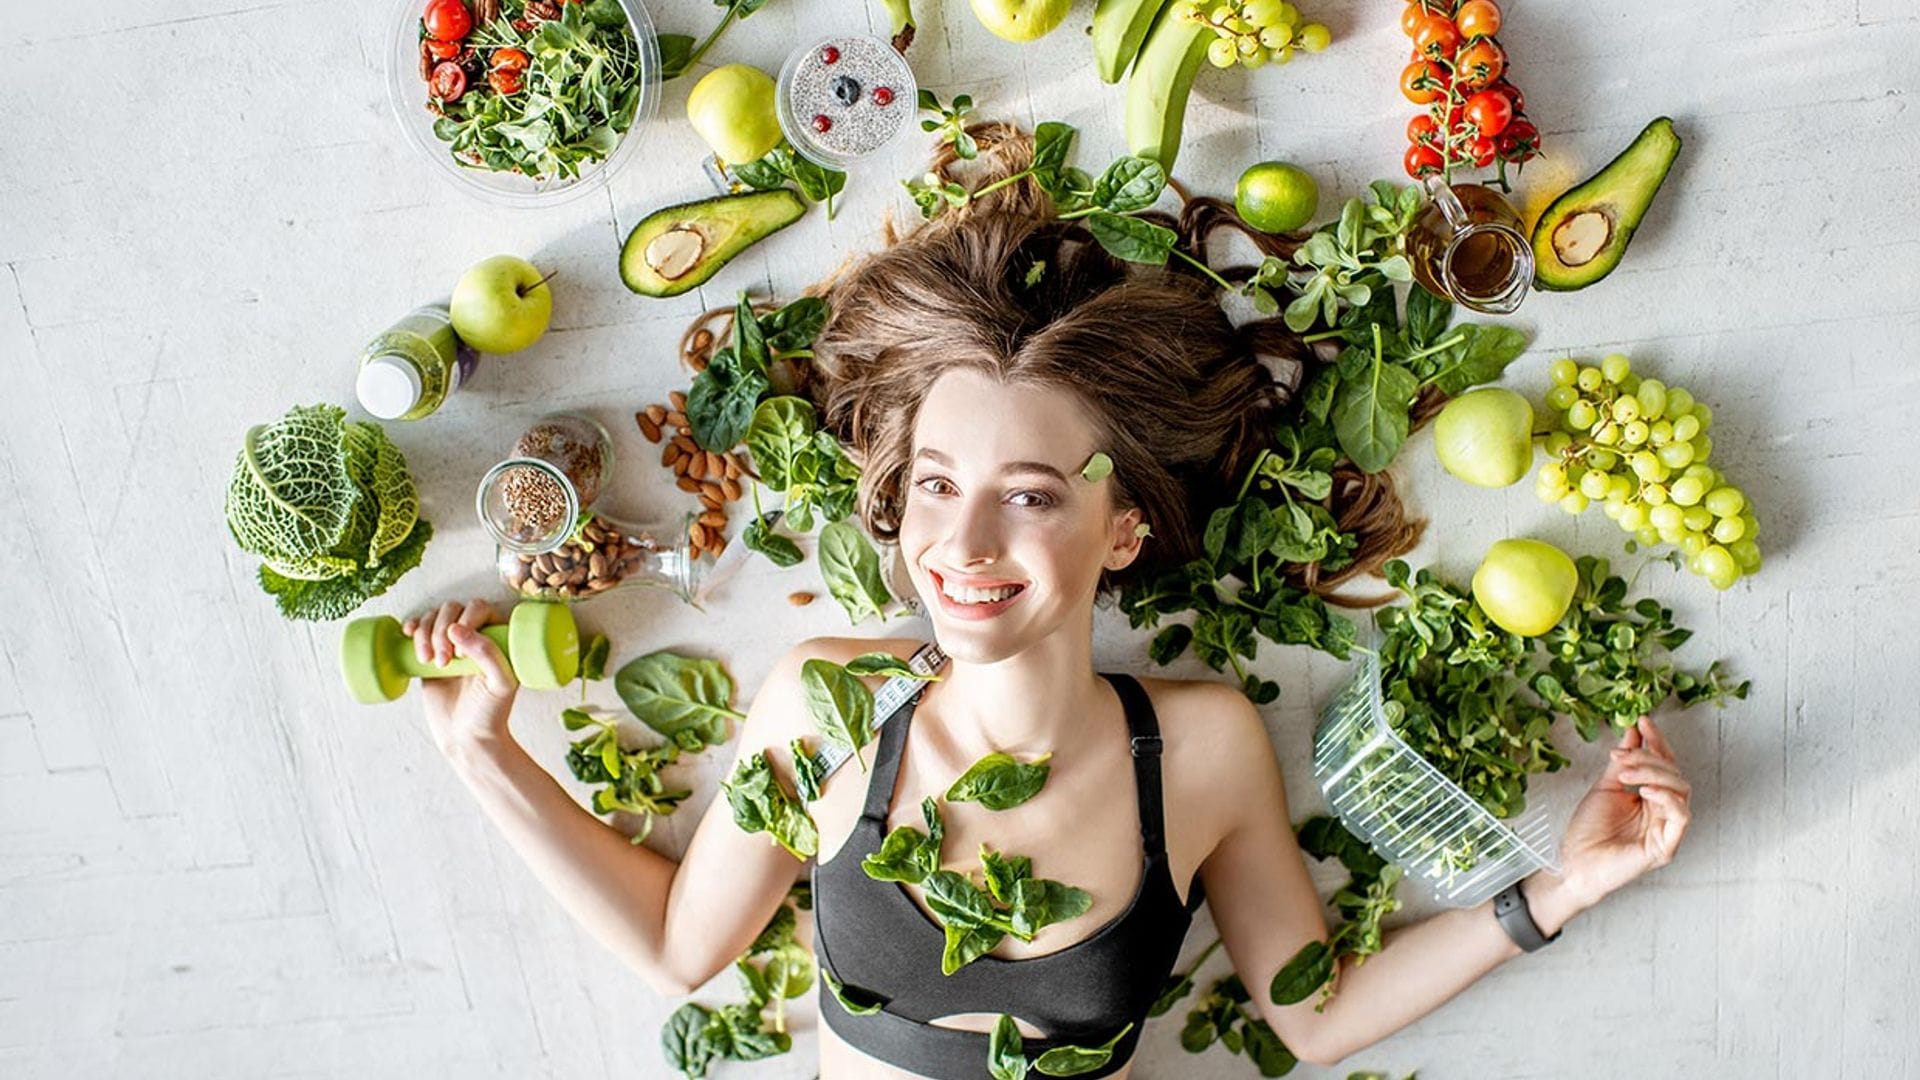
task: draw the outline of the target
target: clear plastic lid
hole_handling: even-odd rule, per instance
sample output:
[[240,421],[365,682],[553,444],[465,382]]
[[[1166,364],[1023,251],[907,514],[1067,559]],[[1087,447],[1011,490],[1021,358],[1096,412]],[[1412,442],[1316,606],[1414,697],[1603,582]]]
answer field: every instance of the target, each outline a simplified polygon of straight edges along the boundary
[[356,395],[362,406],[370,415],[383,420],[396,420],[412,410],[420,400],[423,388],[422,378],[416,367],[404,357],[390,354],[373,357],[360,367],[356,380]]
[[797,152],[819,164],[840,170],[879,151],[913,120],[917,107],[917,83],[910,66],[886,39],[871,35],[843,34],[822,38],[788,56],[776,83],[777,115],[786,136]]

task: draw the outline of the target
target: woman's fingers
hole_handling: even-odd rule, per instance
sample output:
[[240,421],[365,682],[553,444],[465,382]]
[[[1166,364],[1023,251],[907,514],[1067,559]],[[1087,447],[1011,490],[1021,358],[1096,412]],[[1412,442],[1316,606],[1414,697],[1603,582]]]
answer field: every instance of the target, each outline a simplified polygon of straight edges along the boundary
[[1638,719],[1635,730],[1641,733],[1644,745],[1653,752],[1671,761],[1677,760],[1671,746],[1664,735],[1654,723],[1650,716],[1643,716]]
[[452,656],[452,646],[448,636],[448,629],[457,622],[462,611],[462,604],[456,601],[448,601],[440,608],[435,617],[432,635],[433,647],[433,661],[443,666]]
[[467,603],[464,612],[458,620],[459,624],[477,630],[493,622],[494,613],[489,602],[483,599],[475,599]]
[[1621,783],[1638,786],[1643,792],[1651,786],[1655,786],[1676,792],[1683,799],[1690,797],[1691,786],[1677,770],[1652,766],[1634,766],[1624,770],[1620,777]]
[[1658,865],[1664,865],[1671,860],[1678,847],[1690,820],[1690,813],[1683,798],[1664,787],[1649,786],[1641,789],[1640,795],[1656,808],[1652,834]]
[[510,696],[517,686],[517,680],[499,649],[492,640],[463,622],[456,622],[449,632],[457,655],[474,661],[489,692],[498,697]]

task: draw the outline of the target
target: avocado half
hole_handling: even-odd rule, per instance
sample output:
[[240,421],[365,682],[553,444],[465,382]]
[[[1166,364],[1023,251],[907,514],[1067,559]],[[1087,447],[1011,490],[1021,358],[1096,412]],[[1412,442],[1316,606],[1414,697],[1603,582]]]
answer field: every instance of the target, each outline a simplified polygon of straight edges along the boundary
[[633,292],[654,297],[670,297],[689,291],[710,279],[721,267],[750,246],[801,219],[807,203],[790,188],[775,189],[723,196],[666,207],[650,214],[633,228],[623,246],[620,263],[622,280]]
[[1668,117],[1660,117],[1649,123],[1631,145],[1597,174],[1559,196],[1540,217],[1532,233],[1537,288],[1558,291],[1579,290],[1604,278],[1619,264],[1637,227],[1674,162],[1682,144]]

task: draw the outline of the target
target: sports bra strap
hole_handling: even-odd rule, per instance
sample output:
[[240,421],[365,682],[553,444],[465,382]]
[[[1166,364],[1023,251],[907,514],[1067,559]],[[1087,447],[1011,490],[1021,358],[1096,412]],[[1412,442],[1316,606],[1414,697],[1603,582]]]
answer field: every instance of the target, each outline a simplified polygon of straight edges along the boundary
[[1130,742],[1135,771],[1139,819],[1146,856],[1150,859],[1164,854],[1164,828],[1160,761],[1163,745],[1156,714],[1144,689],[1134,677],[1119,673],[1101,673],[1114,687],[1122,701],[1131,738]]
[[862,816],[885,826],[907,732],[913,712],[925,687],[924,682],[919,689],[897,706],[894,712],[880,722],[880,734]]

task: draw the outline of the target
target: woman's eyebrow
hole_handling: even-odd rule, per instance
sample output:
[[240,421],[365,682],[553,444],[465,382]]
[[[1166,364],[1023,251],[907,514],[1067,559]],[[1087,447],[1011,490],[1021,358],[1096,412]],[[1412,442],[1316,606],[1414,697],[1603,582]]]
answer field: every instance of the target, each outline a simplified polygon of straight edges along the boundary
[[[1067,481],[1066,475],[1059,469],[1045,462],[1033,461],[1016,461],[1003,464],[999,470],[1001,474],[1039,474],[1063,483]],[[924,458],[945,467],[953,468],[953,461],[948,455],[931,448],[922,448],[915,456],[915,460]]]

